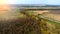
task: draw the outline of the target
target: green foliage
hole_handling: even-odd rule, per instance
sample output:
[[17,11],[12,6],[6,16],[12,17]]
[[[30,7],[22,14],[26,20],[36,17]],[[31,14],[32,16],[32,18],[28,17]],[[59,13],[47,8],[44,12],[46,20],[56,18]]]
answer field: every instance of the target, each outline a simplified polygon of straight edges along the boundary
[[[46,18],[42,15],[38,16],[39,15],[33,15],[34,12],[27,12],[27,15],[32,18],[38,20],[39,20],[40,24],[40,27],[39,27],[41,34],[60,34],[60,27],[58,26],[60,26],[59,22],[57,22],[52,19]],[[32,34],[34,32],[32,31],[30,34]],[[42,16],[43,16],[43,17],[42,18]]]

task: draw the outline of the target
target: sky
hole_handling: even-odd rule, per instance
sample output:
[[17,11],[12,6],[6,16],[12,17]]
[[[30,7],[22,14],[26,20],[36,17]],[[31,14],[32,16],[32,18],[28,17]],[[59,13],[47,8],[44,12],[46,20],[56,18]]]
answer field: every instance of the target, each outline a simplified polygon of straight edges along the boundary
[[60,5],[60,0],[0,0],[0,4],[43,4],[54,5]]

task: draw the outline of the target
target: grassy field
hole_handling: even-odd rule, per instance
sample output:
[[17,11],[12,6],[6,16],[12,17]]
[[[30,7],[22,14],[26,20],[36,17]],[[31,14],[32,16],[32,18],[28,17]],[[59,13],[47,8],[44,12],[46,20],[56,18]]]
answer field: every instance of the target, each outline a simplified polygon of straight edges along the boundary
[[[18,11],[18,12],[4,12],[4,13],[3,12],[0,14],[0,18],[4,20],[0,20],[0,32],[1,34],[60,34],[60,23],[59,20],[60,20],[60,17],[59,14],[50,14],[50,13],[43,13],[44,11],[43,12],[39,12],[39,11],[30,11],[31,12],[27,11],[27,12],[24,11],[24,12],[20,12]],[[9,18],[8,20],[7,18]],[[57,18],[58,17],[58,18]],[[10,20],[11,19],[11,20]]]
[[[42,34],[60,34],[60,22],[59,21],[60,17],[59,17],[60,15],[58,14],[51,14],[47,13],[42,15],[42,16],[46,17],[42,19],[44,21],[40,22],[44,24],[41,26],[42,28],[41,27],[42,31]],[[44,22],[46,25],[45,27]],[[46,29],[46,30],[43,29],[47,28]],[[58,16],[59,18],[57,18]],[[43,25],[44,25],[44,26],[43,26]]]

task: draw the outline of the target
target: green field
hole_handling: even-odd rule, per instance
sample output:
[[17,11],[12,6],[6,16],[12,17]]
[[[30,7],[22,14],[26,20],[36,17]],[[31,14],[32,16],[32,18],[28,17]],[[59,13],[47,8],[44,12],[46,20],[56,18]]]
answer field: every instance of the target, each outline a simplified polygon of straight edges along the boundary
[[[40,24],[41,34],[60,34],[60,21],[58,20],[52,19],[55,17],[50,17],[44,14],[45,15],[42,14],[40,15],[35,15],[34,19],[35,18],[36,19],[37,18],[40,22]],[[34,15],[29,15],[32,16]],[[30,14],[30,13],[29,12],[29,14]],[[50,16],[51,16],[51,15],[50,14]],[[52,16],[53,16],[53,15],[52,14]],[[46,18],[46,16],[47,16],[47,17]]]

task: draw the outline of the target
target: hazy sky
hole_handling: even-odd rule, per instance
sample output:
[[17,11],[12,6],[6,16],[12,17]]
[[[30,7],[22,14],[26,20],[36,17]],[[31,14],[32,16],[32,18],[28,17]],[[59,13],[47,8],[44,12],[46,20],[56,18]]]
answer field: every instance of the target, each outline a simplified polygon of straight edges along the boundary
[[5,4],[3,3],[10,4],[47,4],[56,5],[60,5],[60,0],[0,0],[0,4]]

